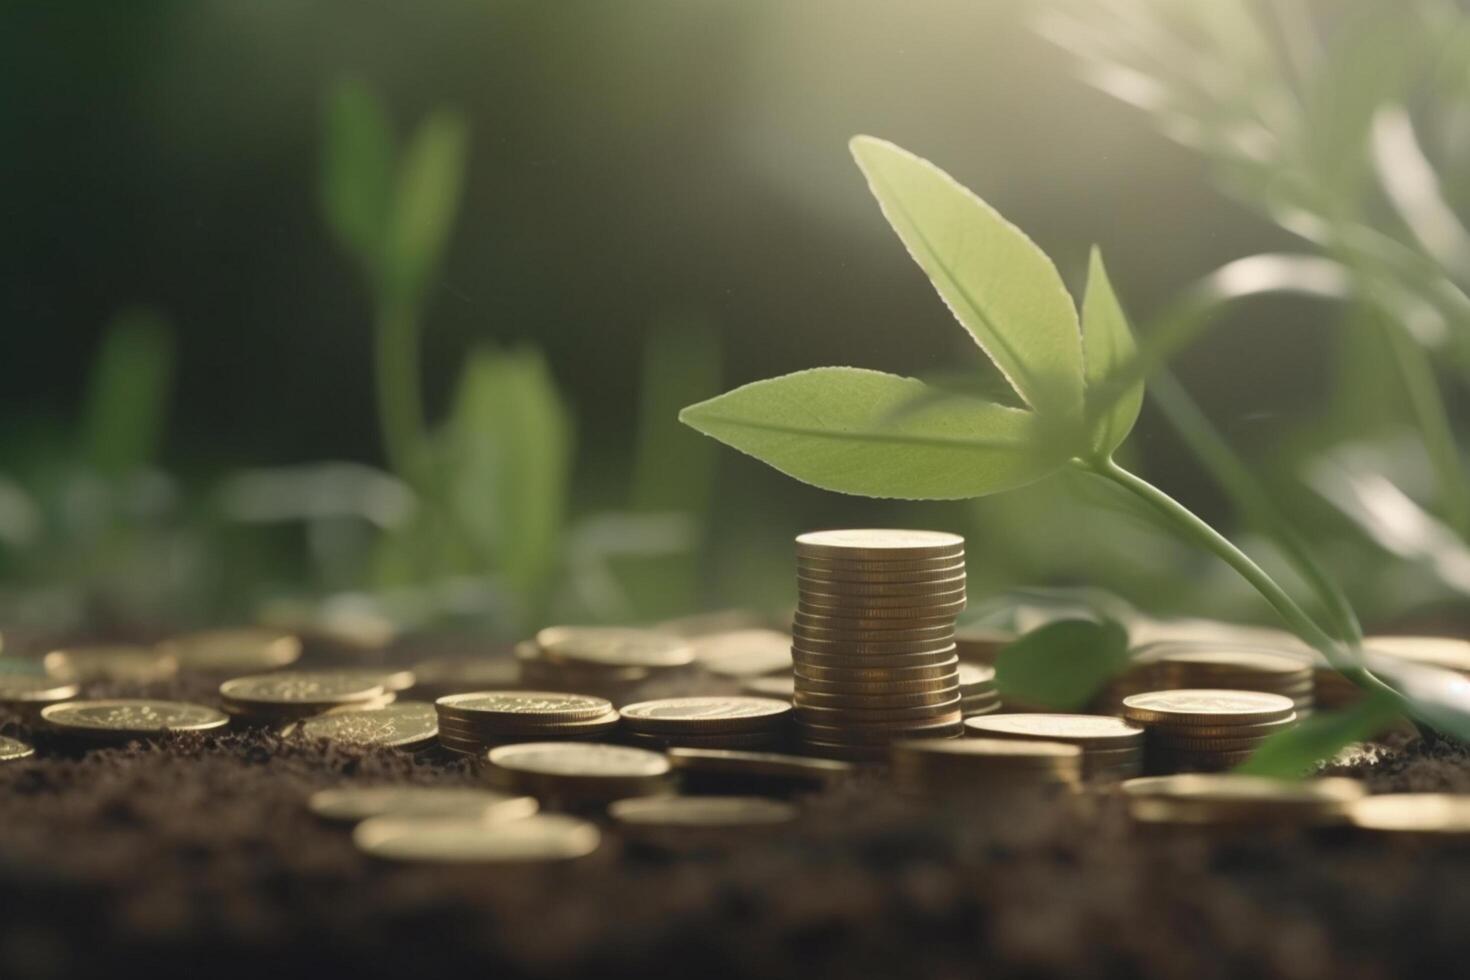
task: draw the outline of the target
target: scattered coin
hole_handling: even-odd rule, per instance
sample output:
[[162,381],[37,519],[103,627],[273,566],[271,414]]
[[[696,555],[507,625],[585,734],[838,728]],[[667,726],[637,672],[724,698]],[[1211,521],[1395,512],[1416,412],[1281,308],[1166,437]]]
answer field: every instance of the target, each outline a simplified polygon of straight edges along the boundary
[[775,699],[741,696],[704,696],[660,699],[627,705],[620,711],[624,724],[629,730],[650,734],[716,735],[736,733],[765,733],[778,732],[792,711],[791,703]]
[[1349,814],[1352,823],[1361,829],[1384,833],[1431,836],[1470,836],[1470,794],[1420,793],[1402,793],[1370,796],[1354,801]]
[[46,654],[43,662],[47,672],[53,676],[84,681],[109,681],[142,684],[153,683],[172,678],[178,672],[178,662],[171,654],[150,647],[122,645],[93,645],[69,647]]
[[0,736],[0,762],[17,761],[34,755],[34,748],[18,740],[4,736]]
[[1288,698],[1267,693],[1219,689],[1185,689],[1143,693],[1130,698],[1124,703],[1129,720],[1144,723],[1167,723],[1181,725],[1212,725],[1262,723],[1284,719],[1294,713],[1295,706]]
[[80,689],[78,684],[49,676],[14,673],[0,674],[0,705],[21,712],[32,712],[50,704],[65,701],[78,695]]
[[1152,644],[1137,651],[1134,659],[1140,666],[1142,690],[1193,689],[1225,689],[1258,691],[1282,695],[1292,699],[1299,714],[1309,713],[1314,707],[1313,665],[1311,658],[1296,651],[1216,643],[1169,641]]
[[593,853],[600,846],[601,834],[594,823],[562,815],[539,814],[504,822],[489,822],[475,818],[437,818],[381,816],[364,821],[354,830],[353,839],[358,849],[375,858],[395,861],[437,863],[549,863],[577,859]]
[[175,733],[212,731],[228,725],[228,716],[210,707],[182,702],[138,699],[110,699],[63,702],[42,708],[41,717],[59,733],[81,738],[100,740],[114,740],[163,735]]
[[957,535],[933,531],[882,529],[845,529],[809,532],[796,537],[797,555],[807,559],[910,561],[918,559],[957,558],[964,555],[964,539]]
[[792,664],[791,637],[784,633],[766,629],[748,629],[712,634],[692,641],[696,660],[708,671],[719,676],[746,678],[790,671]]
[[1354,780],[1334,778],[1295,782],[1232,774],[1186,774],[1128,780],[1121,789],[1129,798],[1129,812],[1136,822],[1155,824],[1224,825],[1229,824],[1317,826],[1346,822],[1350,809],[1365,793],[1362,784]]
[[491,749],[488,755],[492,776],[508,788],[563,805],[605,803],[620,798],[659,794],[667,791],[670,766],[664,754],[637,748],[596,743],[541,742],[506,745]]
[[158,645],[157,649],[161,654],[173,658],[181,670],[233,674],[251,674],[289,666],[300,657],[301,641],[295,634],[263,628],[238,628],[202,631],[179,636]]
[[373,709],[339,708],[306,719],[299,724],[299,734],[308,739],[319,739],[362,746],[378,746],[412,750],[425,747],[433,742],[438,734],[438,718],[434,705],[423,702],[404,701]]
[[221,684],[220,691],[226,712],[263,721],[287,721],[321,713],[335,707],[381,703],[388,694],[378,680],[349,671],[282,671],[235,678]]
[[530,739],[541,741],[552,738],[593,738],[609,734],[616,728],[620,715],[606,699],[595,696],[542,691],[486,691],[445,696],[435,703],[439,718],[439,740],[446,748],[474,755],[482,755],[489,747],[506,742]]
[[329,820],[353,823],[379,816],[478,820],[486,822],[498,822],[531,816],[537,812],[538,804],[534,798],[507,794],[476,787],[444,786],[384,785],[380,786],[347,786],[316,791],[308,800],[308,808],[318,816]]
[[1077,746],[1082,752],[1083,775],[1090,777],[1104,775],[1111,779],[1135,777],[1142,772],[1144,761],[1144,729],[1119,718],[1095,715],[1040,713],[1000,713],[966,719],[966,734],[986,738],[1050,741]]
[[1295,702],[1282,695],[1254,691],[1197,689],[1140,693],[1123,699],[1124,715],[1130,721],[1145,728],[1145,768],[1149,773],[1210,772],[1228,769],[1247,760],[1264,739],[1296,722]]

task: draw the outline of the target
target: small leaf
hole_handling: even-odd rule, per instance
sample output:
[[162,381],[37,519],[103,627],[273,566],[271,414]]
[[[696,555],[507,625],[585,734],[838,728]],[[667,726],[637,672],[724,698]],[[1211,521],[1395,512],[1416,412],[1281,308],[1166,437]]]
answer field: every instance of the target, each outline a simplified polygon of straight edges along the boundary
[[1374,692],[1352,707],[1341,711],[1315,714],[1303,720],[1296,726],[1268,738],[1244,764],[1235,770],[1240,773],[1286,779],[1298,779],[1307,776],[1316,764],[1331,757],[1347,745],[1378,735],[1398,714],[1396,700],[1384,692]]
[[1089,703],[1111,679],[1123,671],[1130,662],[1127,631],[1114,620],[1065,619],[1051,622],[1026,634],[1000,652],[996,662],[996,679],[1002,698],[1012,698],[1061,710],[1075,710]]
[[927,386],[915,379],[850,367],[827,367],[756,382],[682,410],[681,421],[796,478],[824,489],[857,495],[914,499],[957,499],[979,496],[1029,484],[1055,471],[1065,462],[1033,413],[979,400],[952,396],[913,412],[904,408],[929,394]]
[[421,292],[442,257],[460,203],[468,140],[467,124],[459,114],[441,110],[421,124],[405,154],[399,174],[390,222],[387,281],[398,297],[413,299]]
[[[1093,431],[1093,446],[1102,455],[1109,456],[1127,437],[1138,417],[1144,396],[1144,386],[1141,378],[1128,384],[1123,374],[1136,356],[1136,346],[1127,322],[1107,275],[1100,252],[1095,246],[1091,252],[1087,284],[1082,307],[1083,341],[1089,415]],[[1109,389],[1126,383],[1126,391],[1114,392]]]
[[370,276],[377,276],[387,228],[391,195],[394,150],[390,125],[380,102],[366,86],[357,80],[343,79],[334,86],[327,102],[320,192],[327,223],[342,245],[363,263]]
[[1080,332],[1075,307],[1050,259],[1021,231],[938,167],[891,143],[864,135],[851,140],[851,149],[886,217],[953,313],[1026,402],[1038,412],[1059,420],[1077,422],[1082,419],[1084,382]]
[[119,314],[109,326],[92,364],[87,391],[84,430],[87,460],[97,472],[111,477],[121,476],[152,463],[164,437],[174,360],[174,344],[167,324],[156,311],[141,309]]

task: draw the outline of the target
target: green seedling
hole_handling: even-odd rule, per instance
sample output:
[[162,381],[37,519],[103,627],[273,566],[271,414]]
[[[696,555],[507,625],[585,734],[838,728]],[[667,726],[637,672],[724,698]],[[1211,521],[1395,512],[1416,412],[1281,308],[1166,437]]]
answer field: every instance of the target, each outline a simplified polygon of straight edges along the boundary
[[[750,384],[684,409],[679,418],[687,424],[804,482],[840,493],[916,500],[969,498],[1023,487],[1072,468],[1109,482],[1160,516],[1185,539],[1212,552],[1234,569],[1269,603],[1291,631],[1369,693],[1358,724],[1320,725],[1278,738],[1298,751],[1264,750],[1261,770],[1293,775],[1303,754],[1317,758],[1370,731],[1385,710],[1404,711],[1463,737],[1470,732],[1470,715],[1458,690],[1429,705],[1406,697],[1368,671],[1356,646],[1327,632],[1254,560],[1177,500],[1116,462],[1113,453],[1128,436],[1140,411],[1151,350],[1140,354],[1097,249],[1093,251],[1079,314],[1051,260],[1026,235],[941,169],[891,143],[862,135],[851,142],[852,151],[887,219],[957,319],[1011,385],[1023,408],[937,389],[915,379],[853,367],[818,368]],[[1085,625],[1058,631],[1074,651],[1085,638]],[[1092,624],[1100,646],[1114,650],[1105,622]]]

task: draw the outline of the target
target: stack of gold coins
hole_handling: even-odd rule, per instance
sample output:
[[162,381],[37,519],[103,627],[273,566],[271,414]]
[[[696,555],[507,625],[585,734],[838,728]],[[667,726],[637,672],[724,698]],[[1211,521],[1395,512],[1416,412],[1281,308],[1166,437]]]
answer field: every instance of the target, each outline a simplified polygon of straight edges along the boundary
[[775,746],[782,741],[793,708],[788,701],[757,697],[731,696],[705,696],[661,699],[626,705],[621,711],[624,734],[629,742],[662,748],[674,745],[713,748],[763,748]]
[[628,701],[641,686],[660,680],[676,680],[688,673],[696,659],[688,640],[655,630],[634,628],[562,626],[542,629],[533,640],[517,645],[515,655],[520,664],[522,686],[582,691],[604,697],[618,704]]
[[538,691],[487,691],[449,695],[438,699],[435,704],[438,715],[438,739],[444,747],[466,754],[481,756],[488,748],[507,743],[556,739],[590,739],[610,735],[616,728],[620,716],[608,700],[597,696]]
[[961,662],[957,667],[962,713],[967,718],[996,713],[1003,709],[995,680],[995,670],[992,666]]
[[1012,739],[1057,742],[1076,746],[1081,752],[1082,773],[1086,778],[1110,781],[1138,777],[1142,771],[1144,760],[1144,730],[1120,718],[1099,715],[1032,713],[1007,713],[966,719],[967,735],[990,739]]
[[359,708],[378,707],[391,703],[395,696],[383,687],[381,680],[349,672],[319,671],[286,671],[246,676],[226,681],[219,687],[225,713],[253,723],[278,725],[316,715],[337,707],[350,706]]
[[785,633],[768,629],[745,629],[715,633],[690,640],[697,662],[705,670],[718,676],[740,679],[779,674],[788,674],[792,671],[791,637]]
[[1310,714],[1314,705],[1313,665],[1308,657],[1291,652],[1231,645],[1164,641],[1139,650],[1139,659],[1147,664],[1153,680],[1152,690],[1190,689],[1222,689],[1260,691],[1282,695],[1292,699],[1299,717]]
[[1356,780],[1338,778],[1292,781],[1219,773],[1158,776],[1128,780],[1120,788],[1127,800],[1130,816],[1139,823],[1156,824],[1227,826],[1324,826],[1347,822],[1354,803],[1365,796],[1364,786]]
[[1296,724],[1295,703],[1286,696],[1262,692],[1206,689],[1147,692],[1124,700],[1124,718],[1146,729],[1146,769],[1151,773],[1210,772],[1228,769],[1245,762],[1267,737]]
[[535,742],[501,746],[489,751],[489,778],[501,788],[533,796],[549,807],[578,808],[604,805],[618,799],[665,794],[671,791],[670,766],[665,754],[640,748],[596,743]]
[[896,790],[912,795],[985,798],[1011,793],[1073,791],[1080,786],[1082,775],[1082,752],[1078,747],[1055,742],[1012,739],[971,738],[950,740],[922,739],[895,741],[890,747],[891,776]]
[[187,732],[207,732],[223,728],[230,721],[225,714],[210,707],[182,702],[135,699],[111,699],[67,702],[50,705],[42,710],[41,716],[54,733],[81,741],[97,743],[114,743]]
[[964,538],[948,533],[900,530],[838,530],[803,534],[797,538],[798,606],[793,625],[794,695],[798,736],[804,748],[818,755],[876,761],[884,759],[888,742],[912,737],[955,737],[961,733],[962,716],[953,619],[965,606]]

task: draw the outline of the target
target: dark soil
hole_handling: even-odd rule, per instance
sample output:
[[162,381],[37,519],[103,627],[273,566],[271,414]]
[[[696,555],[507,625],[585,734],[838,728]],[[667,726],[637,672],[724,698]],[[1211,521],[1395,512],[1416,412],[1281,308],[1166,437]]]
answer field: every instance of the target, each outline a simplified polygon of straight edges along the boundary
[[[578,865],[537,869],[378,866],[356,852],[344,827],[318,822],[302,805],[310,790],[347,781],[476,782],[474,767],[450,757],[335,750],[257,732],[85,752],[42,744],[43,757],[0,766],[0,978],[125,975],[172,976],[372,975],[510,977],[677,975],[708,977],[1332,977],[1458,976],[1470,951],[1470,845],[1373,840],[1346,830],[1236,834],[1138,832],[1109,798],[1078,811],[1053,806],[1027,812],[904,803],[888,795],[876,777],[811,800],[801,828],[775,839],[680,858],[623,848],[611,832],[601,853]],[[1470,757],[1463,749],[1402,741],[1355,767],[1375,791],[1470,790]],[[196,679],[146,691],[209,701],[212,685]],[[4,733],[33,736],[15,717],[0,716]]]

